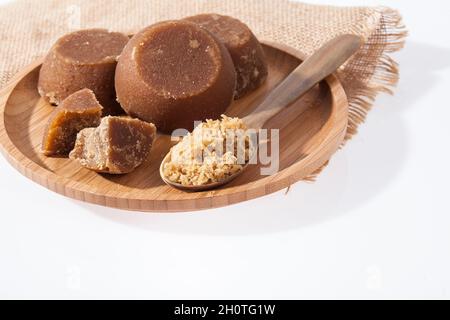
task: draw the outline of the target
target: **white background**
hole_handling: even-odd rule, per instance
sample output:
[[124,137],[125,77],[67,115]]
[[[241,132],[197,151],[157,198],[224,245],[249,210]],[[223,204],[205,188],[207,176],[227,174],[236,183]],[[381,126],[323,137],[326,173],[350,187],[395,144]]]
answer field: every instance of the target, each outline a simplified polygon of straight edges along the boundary
[[189,214],[140,214],[104,208],[71,200],[46,190],[22,177],[0,156],[0,298],[234,298],[238,299],[313,298],[450,298],[450,198],[449,189],[450,47],[450,1],[341,1],[323,0],[310,2],[349,5],[385,5],[400,9],[410,32],[406,48],[396,56],[401,65],[401,80],[395,96],[380,96],[357,137],[337,154],[315,184],[300,183],[293,186],[287,196],[282,192],[230,207]]

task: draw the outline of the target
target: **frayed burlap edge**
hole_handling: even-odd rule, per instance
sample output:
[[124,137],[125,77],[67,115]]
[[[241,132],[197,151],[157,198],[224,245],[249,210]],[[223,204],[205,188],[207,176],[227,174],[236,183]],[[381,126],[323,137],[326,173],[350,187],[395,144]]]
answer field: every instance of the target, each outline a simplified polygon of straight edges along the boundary
[[[337,74],[345,88],[351,88],[346,91],[349,103],[349,116],[347,130],[344,140],[339,148],[341,148],[355,135],[357,134],[359,125],[365,122],[367,116],[373,105],[378,94],[382,93],[393,94],[393,89],[397,84],[399,80],[399,67],[397,62],[392,59],[391,54],[400,50],[404,47],[405,41],[408,33],[399,12],[389,8],[381,7],[377,9],[380,21],[378,30],[367,39],[360,53],[349,62],[346,67],[347,72],[344,76]],[[359,64],[364,63],[366,68],[373,71],[368,76],[369,82],[365,83],[352,77],[352,64]],[[329,162],[327,163],[310,175],[301,180],[310,183],[315,182],[324,169],[328,166]],[[361,56],[370,49],[372,51],[374,47],[378,47],[380,54],[378,59],[373,59]],[[344,84],[352,80],[352,87]],[[287,189],[286,194],[290,191],[291,185]],[[380,37],[383,37],[385,41],[380,41]],[[357,85],[355,81],[361,82]]]

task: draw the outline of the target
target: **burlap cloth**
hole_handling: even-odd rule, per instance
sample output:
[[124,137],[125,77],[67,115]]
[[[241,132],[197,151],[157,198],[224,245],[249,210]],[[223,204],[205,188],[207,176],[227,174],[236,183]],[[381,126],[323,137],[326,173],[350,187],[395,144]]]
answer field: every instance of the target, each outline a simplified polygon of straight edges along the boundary
[[366,41],[364,46],[338,74],[348,95],[350,112],[347,140],[356,133],[358,125],[363,122],[377,94],[382,91],[389,93],[398,80],[398,67],[389,54],[402,48],[406,32],[398,12],[389,8],[347,7],[318,6],[283,0],[20,0],[0,8],[1,45],[0,50],[0,89],[8,82],[16,72],[39,57],[43,56],[58,37],[68,32],[82,28],[101,27],[117,31],[134,32],[145,26],[161,20],[175,19],[194,14],[213,12],[234,16],[247,23],[259,38],[279,42],[293,47],[308,55],[337,35],[345,33],[353,33],[363,36]]

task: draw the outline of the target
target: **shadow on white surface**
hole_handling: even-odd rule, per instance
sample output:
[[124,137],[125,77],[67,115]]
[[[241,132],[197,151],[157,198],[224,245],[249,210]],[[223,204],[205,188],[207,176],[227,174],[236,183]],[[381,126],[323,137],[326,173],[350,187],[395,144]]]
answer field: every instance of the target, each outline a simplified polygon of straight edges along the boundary
[[397,55],[401,71],[401,80],[394,97],[382,96],[376,102],[377,108],[370,113],[366,123],[360,127],[360,133],[341,151],[336,154],[330,165],[314,184],[299,183],[293,186],[291,191],[285,196],[279,193],[238,205],[190,214],[185,213],[151,214],[131,213],[78,202],[82,207],[102,217],[124,225],[157,232],[183,234],[214,235],[219,236],[265,234],[298,229],[326,222],[352,212],[367,205],[375,198],[383,192],[401,171],[407,161],[408,147],[408,134],[402,118],[415,103],[439,81],[437,71],[450,67],[450,53],[446,50],[417,43],[408,43],[405,49]]

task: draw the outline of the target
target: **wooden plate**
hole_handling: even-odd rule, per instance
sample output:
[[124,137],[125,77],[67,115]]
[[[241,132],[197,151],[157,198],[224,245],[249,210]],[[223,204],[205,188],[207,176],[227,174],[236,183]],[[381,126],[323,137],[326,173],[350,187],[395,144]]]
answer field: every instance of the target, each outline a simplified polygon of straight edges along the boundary
[[[198,193],[187,193],[167,187],[160,178],[158,169],[161,161],[171,146],[170,137],[162,135],[158,136],[149,159],[133,173],[122,176],[113,176],[98,174],[80,167],[76,162],[61,158],[48,158],[39,153],[45,123],[53,108],[40,99],[36,87],[41,62],[38,61],[18,74],[8,86],[0,92],[0,139],[1,149],[8,161],[21,173],[32,180],[53,191],[72,198],[100,205],[124,209],[143,211],[189,211],[224,206],[263,196],[287,187],[311,174],[325,164],[340,146],[346,132],[348,103],[344,90],[335,76],[331,76],[268,123],[267,128],[280,128],[280,169],[277,174],[270,176],[261,176],[259,166],[252,166],[230,184],[217,190]],[[264,42],[264,47],[270,67],[270,75],[266,84],[257,91],[234,103],[226,113],[232,116],[244,116],[251,112],[264,98],[266,94],[294,69],[302,61],[302,56],[294,49],[274,43]]]

